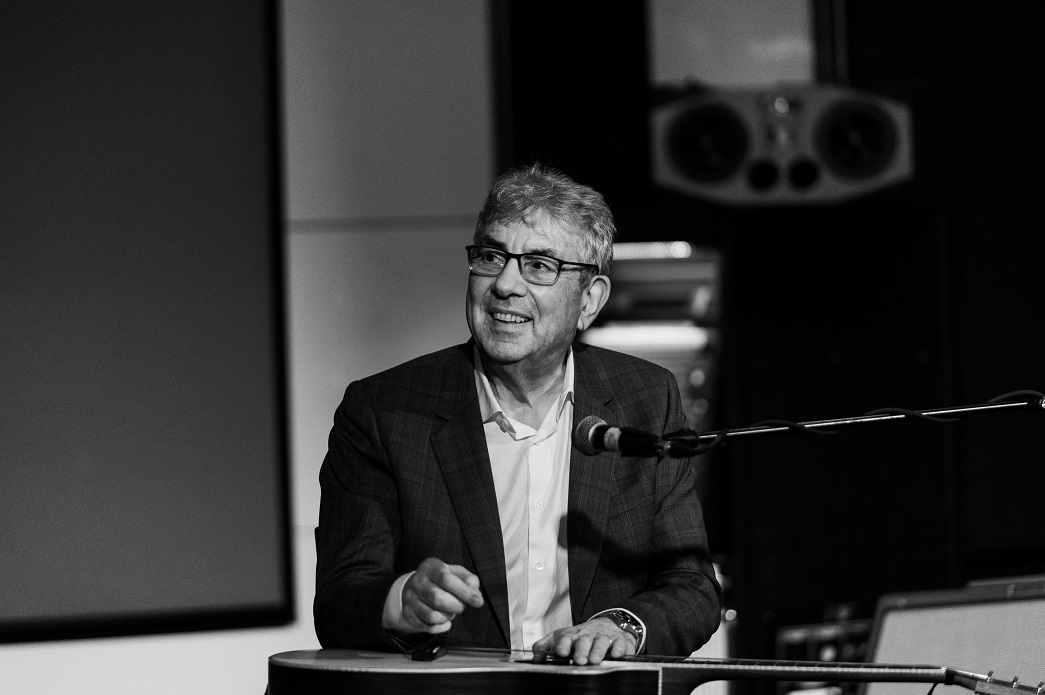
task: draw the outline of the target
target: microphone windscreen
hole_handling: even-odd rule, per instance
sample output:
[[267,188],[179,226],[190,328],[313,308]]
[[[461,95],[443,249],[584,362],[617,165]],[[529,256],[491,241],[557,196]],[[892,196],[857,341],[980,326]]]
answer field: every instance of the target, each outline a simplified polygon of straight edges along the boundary
[[596,415],[590,415],[582,420],[575,428],[573,435],[573,443],[576,448],[586,455],[591,456],[600,452],[595,448],[591,441],[591,432],[594,427],[608,424]]

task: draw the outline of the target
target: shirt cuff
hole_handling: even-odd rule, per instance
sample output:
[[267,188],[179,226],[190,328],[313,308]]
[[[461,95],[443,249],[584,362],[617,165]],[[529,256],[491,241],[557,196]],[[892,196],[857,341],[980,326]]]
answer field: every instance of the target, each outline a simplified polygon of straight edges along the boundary
[[592,620],[612,611],[619,610],[629,615],[637,621],[642,627],[642,637],[636,649],[636,654],[641,654],[644,648],[647,634],[647,628],[644,622],[636,615],[632,611],[622,608],[611,608],[592,615],[588,620]]
[[402,594],[406,581],[412,576],[413,572],[409,572],[397,578],[387,594],[382,617],[382,626],[386,631],[407,632],[408,630],[403,615],[403,609]]

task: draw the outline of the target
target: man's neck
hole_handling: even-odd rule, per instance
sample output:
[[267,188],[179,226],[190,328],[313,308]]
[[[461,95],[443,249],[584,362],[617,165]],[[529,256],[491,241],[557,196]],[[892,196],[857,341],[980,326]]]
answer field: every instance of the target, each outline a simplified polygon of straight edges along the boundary
[[548,411],[557,400],[562,392],[566,368],[566,354],[550,368],[540,369],[528,368],[520,364],[495,364],[481,356],[484,371],[489,380],[494,394],[506,415],[538,430]]

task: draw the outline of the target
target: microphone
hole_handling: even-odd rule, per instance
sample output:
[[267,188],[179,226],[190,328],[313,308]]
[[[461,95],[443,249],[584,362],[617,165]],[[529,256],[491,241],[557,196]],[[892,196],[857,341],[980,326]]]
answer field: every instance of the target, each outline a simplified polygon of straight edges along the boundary
[[633,428],[612,426],[597,416],[592,415],[583,419],[574,430],[573,443],[582,453],[590,456],[605,451],[619,453],[624,456],[658,456],[664,453],[667,442],[659,436]]

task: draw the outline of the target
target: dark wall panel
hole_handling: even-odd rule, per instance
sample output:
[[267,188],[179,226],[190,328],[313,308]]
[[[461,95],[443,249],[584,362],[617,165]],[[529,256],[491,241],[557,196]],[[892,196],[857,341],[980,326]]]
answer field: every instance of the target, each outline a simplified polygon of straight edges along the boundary
[[[728,235],[724,343],[726,419],[734,427],[770,420],[808,421],[858,416],[886,406],[914,410],[937,407],[948,402],[944,237],[933,229],[932,211],[894,201],[880,201],[839,209],[765,211],[746,215]],[[956,561],[956,487],[950,453],[954,426],[908,420],[902,423],[863,425],[826,435],[792,433],[730,444],[719,463],[728,469],[733,538],[729,553],[740,650],[772,657],[776,629],[821,621],[830,605],[852,604],[860,617],[869,617],[878,596],[891,590],[941,587],[954,580]],[[903,223],[920,220],[917,230]]]
[[[1045,137],[1029,95],[1031,66],[1041,63],[1038,48],[1045,9],[1039,2],[1013,5],[928,3],[914,4],[890,0],[881,4],[846,3],[852,79],[865,87],[910,94],[915,107],[916,138],[920,148],[918,192],[941,206],[941,224],[949,237],[949,294],[953,311],[954,397],[959,402],[975,402],[1017,389],[1045,390],[1045,366],[1039,347],[1045,340],[1045,295],[1040,288],[1040,268],[1045,255],[1045,237],[1040,232],[1040,196],[1045,187]],[[1045,572],[1045,508],[1019,503],[1020,492],[1045,487],[1045,468],[1039,464],[1045,444],[1045,426],[1040,416],[1029,413],[1002,419],[976,419],[957,430],[956,473],[960,486],[963,577],[974,578]]]
[[32,1],[5,2],[0,12],[0,145],[5,165],[0,179],[0,387],[4,400],[0,436],[0,640],[14,640],[286,622],[292,609],[289,563],[283,341],[281,219],[274,10],[271,3],[77,4]]

